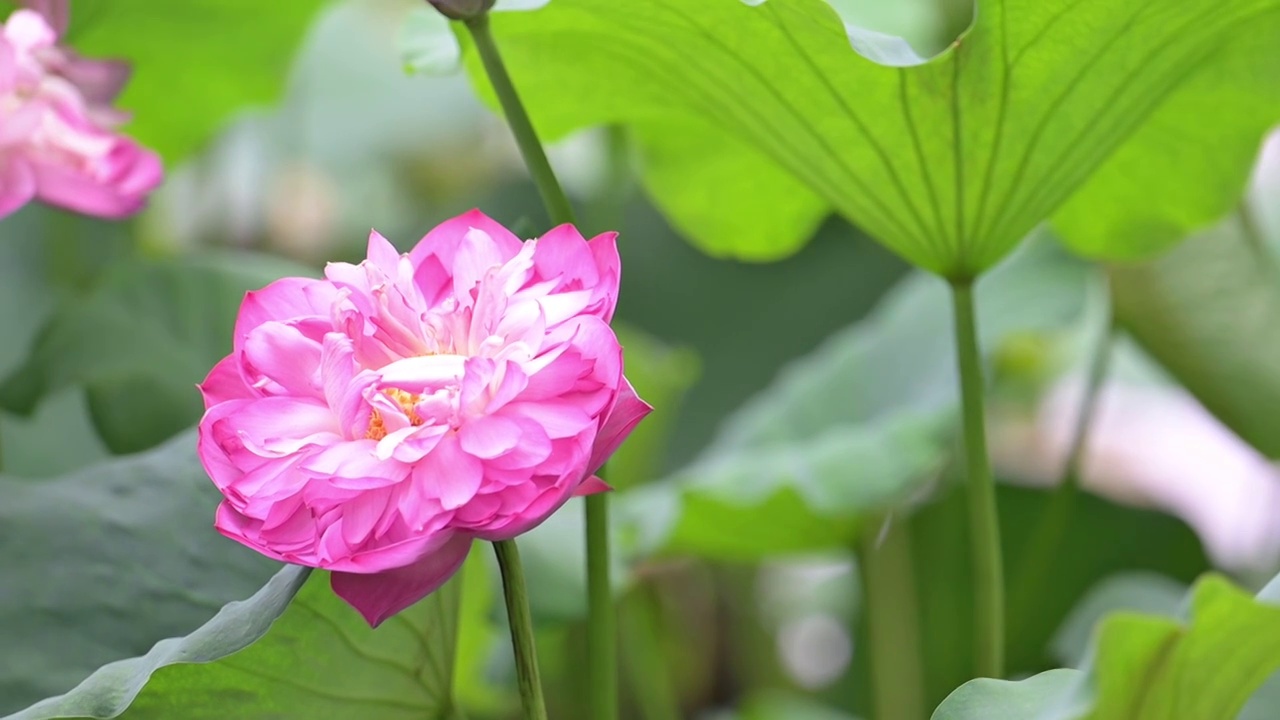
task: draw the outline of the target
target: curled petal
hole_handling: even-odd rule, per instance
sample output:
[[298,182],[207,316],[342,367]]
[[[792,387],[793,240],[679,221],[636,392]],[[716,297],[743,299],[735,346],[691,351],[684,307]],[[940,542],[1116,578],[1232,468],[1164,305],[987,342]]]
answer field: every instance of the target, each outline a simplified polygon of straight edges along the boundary
[[227,401],[248,399],[258,396],[253,390],[246,385],[240,373],[240,364],[236,355],[230,355],[218,362],[199,386],[207,408]]
[[598,432],[588,467],[591,473],[599,469],[636,427],[654,408],[639,398],[630,383],[624,376],[617,401]]
[[285,321],[308,317],[328,321],[330,309],[337,299],[337,291],[331,283],[307,278],[287,277],[275,281],[260,290],[247,292],[237,319],[234,338],[236,351],[240,350],[244,340],[252,330],[268,321]]
[[376,627],[388,618],[409,607],[443,585],[460,569],[470,549],[472,538],[456,533],[424,554],[412,564],[372,574],[363,574],[348,572],[334,572],[331,576],[331,585],[335,593],[357,610],[372,627]]
[[574,497],[585,496],[606,492],[610,492],[614,489],[597,476],[592,475],[587,478],[576,488],[572,494]]

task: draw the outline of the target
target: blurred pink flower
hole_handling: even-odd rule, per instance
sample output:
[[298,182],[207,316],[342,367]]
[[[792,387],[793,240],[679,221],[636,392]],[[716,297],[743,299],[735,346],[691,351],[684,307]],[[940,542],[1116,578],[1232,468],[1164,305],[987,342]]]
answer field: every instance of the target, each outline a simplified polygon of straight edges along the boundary
[[65,24],[65,2],[36,2],[39,10],[21,9],[12,13],[0,31],[0,216],[8,215],[34,199],[86,214],[112,218],[123,217],[141,209],[148,194],[161,182],[163,171],[159,157],[113,129],[127,117],[110,105],[128,77],[128,66],[118,62],[85,60],[57,44],[58,32],[42,12],[50,13],[54,23]]
[[401,255],[377,232],[370,235],[367,260],[358,265],[330,263],[322,280],[285,278],[245,297],[236,326],[233,353],[215,366],[201,387],[207,408],[199,433],[199,457],[224,497],[215,524],[227,536],[278,560],[332,570],[332,588],[375,626],[436,589],[460,567],[473,540],[509,539],[540,524],[573,495],[608,489],[593,473],[650,410],[623,376],[622,350],[609,324],[615,306],[620,267],[613,233],[586,240],[571,226],[560,226],[526,243],[477,210],[432,229],[408,255]]

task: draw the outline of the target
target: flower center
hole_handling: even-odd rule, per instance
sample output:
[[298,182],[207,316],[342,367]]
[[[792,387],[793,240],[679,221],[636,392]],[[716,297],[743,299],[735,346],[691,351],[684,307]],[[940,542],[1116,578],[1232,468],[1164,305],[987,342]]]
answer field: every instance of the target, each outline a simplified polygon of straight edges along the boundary
[[[417,414],[415,407],[420,400],[421,396],[396,388],[388,388],[380,392],[398,405],[412,426],[421,426],[425,424],[425,420]],[[377,441],[382,440],[388,433],[383,416],[377,408],[373,408],[371,414],[365,438]]]

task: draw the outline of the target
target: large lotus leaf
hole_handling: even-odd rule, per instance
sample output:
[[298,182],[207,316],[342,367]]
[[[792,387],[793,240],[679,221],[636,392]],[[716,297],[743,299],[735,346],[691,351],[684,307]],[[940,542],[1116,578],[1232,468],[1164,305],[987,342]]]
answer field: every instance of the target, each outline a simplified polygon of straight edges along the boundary
[[186,434],[153,451],[92,466],[65,476],[40,480],[0,475],[0,614],[4,651],[0,655],[0,711],[9,712],[72,687],[100,665],[143,652],[159,639],[192,631],[230,600],[247,596],[264,583],[279,565],[219,535],[211,526],[219,495],[196,460],[194,434]]
[[[713,197],[726,217],[759,215],[758,186],[774,188],[770,202],[788,213],[802,206],[795,198],[813,194],[918,266],[953,277],[970,277],[992,266],[1075,192],[1171,98],[1217,85],[1191,79],[1237,67],[1238,57],[1219,52],[1270,20],[1280,9],[1278,0],[1186,0],[1176,3],[1104,0],[981,0],[970,30],[932,61],[909,67],[882,66],[854,53],[844,22],[822,0],[769,0],[751,7],[738,0],[615,2],[608,0],[558,0],[535,12],[495,14],[493,25],[519,87],[544,135],[552,138],[584,125],[619,123],[636,125],[649,146],[646,177],[672,185],[653,195],[702,247],[723,255],[771,260],[797,248],[810,228],[803,221],[780,233],[775,223],[760,223],[761,233],[722,222],[698,224]],[[709,193],[691,185],[707,178],[665,170],[662,157],[693,168],[687,155],[703,144],[701,163],[711,167],[752,167],[753,173],[716,173],[719,184]],[[694,120],[736,140],[696,143],[685,129]],[[1235,117],[1243,93],[1215,97],[1213,118]],[[1236,137],[1241,129],[1195,113],[1180,120]]]
[[[770,554],[849,546],[858,530],[856,520],[908,502],[936,477],[951,452],[957,400],[949,310],[944,283],[922,274],[905,279],[867,319],[836,335],[813,354],[795,363],[726,422],[722,432],[700,458],[664,481],[623,496],[619,508],[641,549],[689,552],[743,560]],[[1091,270],[1047,244],[1036,244],[978,285],[980,329],[986,347],[996,351],[1011,334],[1038,330],[1051,332],[1075,322],[1081,311]]]
[[133,75],[119,102],[134,115],[126,132],[158,151],[170,163],[178,161],[208,140],[232,115],[248,106],[270,104],[283,92],[291,62],[305,30],[326,0],[276,0],[264,3],[251,0],[191,0],[163,4],[148,0],[76,0],[72,4],[72,29],[67,41],[85,55],[121,58],[133,63]]
[[250,599],[231,603],[190,635],[161,641],[146,655],[106,665],[65,695],[45,700],[5,720],[38,720],[67,717],[146,719],[187,718],[194,720],[354,717],[376,720],[457,720],[452,697],[453,667],[457,636],[460,581],[455,580],[375,630],[330,590],[327,575],[291,565],[282,570]]

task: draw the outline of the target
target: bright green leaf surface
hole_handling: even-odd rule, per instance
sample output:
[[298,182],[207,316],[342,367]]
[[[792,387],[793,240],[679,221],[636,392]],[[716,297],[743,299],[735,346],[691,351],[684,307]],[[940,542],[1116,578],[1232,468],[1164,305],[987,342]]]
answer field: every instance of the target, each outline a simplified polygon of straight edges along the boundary
[[384,720],[455,720],[451,692],[460,582],[453,582],[374,630],[330,590],[327,575],[291,565],[280,571],[265,587],[247,601],[230,603],[210,621],[188,636],[161,641],[145,656],[107,665],[66,695],[40,703],[9,720],[40,720],[58,717],[111,718],[122,712],[125,719],[164,718],[264,720],[291,717]]
[[1202,404],[1242,438],[1269,457],[1280,457],[1280,425],[1275,422],[1274,408],[1280,407],[1280,378],[1274,359],[1280,356],[1280,267],[1273,252],[1244,233],[1238,219],[1233,217],[1213,229],[1197,235],[1157,259],[1144,264],[1115,266],[1111,273],[1116,319],[1155,360],[1197,397]]
[[1018,682],[981,678],[967,682],[950,695],[931,716],[932,720],[1031,720],[1035,718],[1069,720],[1077,716],[1064,710],[1070,706],[1070,694],[1082,675],[1078,670],[1058,669],[1045,672]]
[[677,116],[636,125],[634,135],[645,162],[640,166],[640,178],[649,196],[663,209],[674,228],[685,237],[695,240],[703,251],[715,257],[734,257],[753,260],[772,260],[793,254],[811,239],[821,221],[830,213],[830,204],[794,176],[777,170],[775,160],[746,142],[699,118]]
[[[955,422],[956,384],[946,287],[936,279],[918,274],[899,285],[866,320],[833,337],[815,353],[792,366],[727,422],[722,433],[697,461],[664,481],[628,495],[620,507],[640,548],[676,551],[747,560],[770,554],[849,546],[857,529],[856,518],[903,504],[935,477],[951,451],[951,426]],[[1089,269],[1047,245],[1036,245],[978,285],[980,325],[986,347],[994,352],[1004,338],[1015,332],[1059,328],[1075,320],[1081,311]]]
[[96,465],[63,477],[37,480],[0,475],[0,547],[5,579],[0,585],[0,620],[6,652],[0,654],[0,712],[14,711],[44,697],[63,692],[103,664],[144,652],[156,640],[192,631],[228,601],[250,595],[279,565],[221,536],[211,526],[219,495],[196,460],[194,434],[186,434],[151,452]]
[[1239,201],[1264,133],[1280,119],[1280,42],[1280,13],[1272,12],[1241,28],[1226,47],[1213,57],[1125,144],[1053,218],[1054,227],[1066,243],[1087,256],[1124,260],[1152,255],[1226,215]]
[[1121,614],[1104,621],[1099,634],[1095,671],[1100,680],[1098,706],[1088,720],[1232,720],[1256,688],[1280,665],[1280,607],[1259,602],[1218,576],[1206,576],[1191,592],[1191,620],[1187,627],[1170,620],[1166,624],[1143,617]]
[[[495,15],[494,26],[520,88],[544,133],[553,137],[587,124],[634,123],[648,139],[651,161],[644,170],[650,179],[674,176],[660,162],[663,155],[688,168],[691,139],[674,126],[694,118],[741,143],[711,142],[700,161],[715,168],[743,162],[724,155],[758,151],[752,174],[720,175],[715,197],[746,199],[721,208],[721,215],[758,215],[757,184],[780,189],[773,201],[783,208],[803,207],[786,195],[786,174],[915,264],[949,276],[971,276],[993,265],[1068,198],[1168,100],[1199,72],[1216,71],[1217,51],[1280,10],[1277,0],[1186,0],[1176,3],[1099,0],[987,0],[980,3],[972,29],[943,54],[922,66],[894,68],[878,65],[855,54],[840,18],[822,0],[771,0],[753,8],[737,0],[713,0],[692,4],[674,0],[619,4],[610,0],[558,0],[540,11]],[[759,259],[775,258],[798,246],[805,227],[772,236],[776,223],[755,234],[717,223],[695,229],[694,241],[720,254]],[[664,192],[654,195],[685,229],[706,210],[707,194]],[[654,138],[665,144],[655,155]]]
[[95,425],[107,446],[117,453],[139,451],[152,446],[199,420],[203,406],[195,386],[230,349],[236,313],[245,290],[260,288],[279,276],[311,274],[310,269],[280,260],[247,255],[226,254],[156,262],[132,261],[115,267],[89,297],[67,303],[49,321],[25,363],[0,384],[0,406],[28,414],[44,395],[71,386],[84,386]]
[[249,106],[272,103],[283,90],[292,57],[308,25],[325,0],[191,0],[169,3],[146,0],[76,0],[72,5],[72,30],[68,41],[85,55],[123,58],[133,63],[134,73],[119,103],[134,114],[126,132],[160,153],[168,163],[177,162],[206,142],[234,113]]

